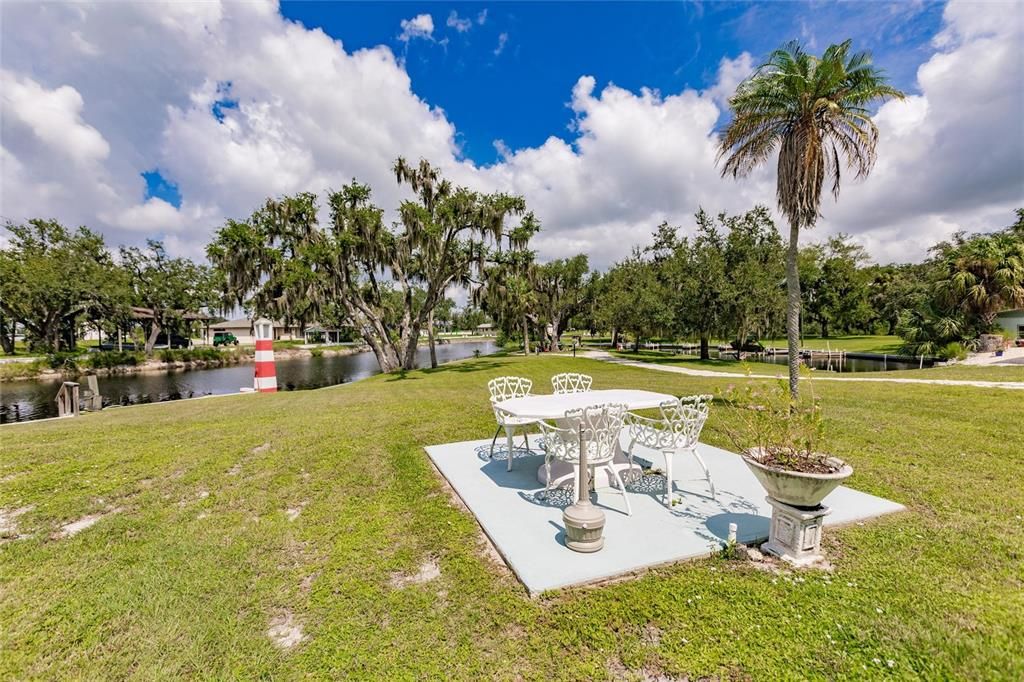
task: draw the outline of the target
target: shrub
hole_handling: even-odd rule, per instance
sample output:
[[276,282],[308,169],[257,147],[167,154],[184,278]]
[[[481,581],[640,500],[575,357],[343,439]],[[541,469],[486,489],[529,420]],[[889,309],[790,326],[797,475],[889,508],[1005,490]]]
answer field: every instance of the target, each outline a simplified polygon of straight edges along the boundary
[[946,344],[938,350],[937,355],[941,360],[949,361],[950,360],[961,360],[967,357],[967,350],[961,343],[953,341]]
[[232,356],[234,352],[232,351],[223,352],[211,347],[204,347],[200,348],[196,348],[191,351],[193,359],[209,362],[219,363],[224,361]]
[[53,369],[67,371],[76,371],[78,368],[77,358],[78,352],[57,352],[46,355],[48,366]]
[[0,381],[3,381],[33,377],[49,365],[47,358],[41,358],[30,362],[15,362],[0,364]]
[[104,351],[90,354],[86,359],[86,363],[90,368],[97,369],[103,368],[108,369],[120,366],[135,366],[143,362],[145,358],[144,354],[140,352],[124,351]]
[[316,347],[310,350],[312,356],[318,358],[323,356],[324,352],[323,348]]

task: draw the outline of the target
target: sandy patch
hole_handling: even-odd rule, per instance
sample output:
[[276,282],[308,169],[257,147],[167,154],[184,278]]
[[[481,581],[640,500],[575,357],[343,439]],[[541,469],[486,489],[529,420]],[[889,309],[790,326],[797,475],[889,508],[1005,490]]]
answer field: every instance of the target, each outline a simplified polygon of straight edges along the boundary
[[299,585],[300,589],[304,592],[310,592],[312,585],[319,576],[320,574],[319,572],[315,572],[303,578]]
[[304,501],[299,504],[286,510],[285,513],[289,521],[295,521],[304,509],[308,502],[309,501]]
[[201,501],[209,497],[210,493],[206,489],[201,489],[195,493],[195,495],[189,498],[184,498],[178,502],[178,506],[182,508],[193,502]]
[[239,474],[242,469],[242,464],[238,463],[233,466],[227,471],[227,475],[231,476],[235,476]]
[[305,639],[301,624],[296,622],[291,612],[284,612],[271,620],[267,635],[275,645],[282,649],[287,650],[292,648],[301,642]]
[[411,585],[426,583],[440,577],[441,573],[439,564],[436,558],[431,557],[422,563],[416,573],[412,574],[394,574],[391,578],[390,583],[393,588],[402,589]]
[[108,516],[121,512],[123,510],[118,507],[105,512],[92,514],[88,515],[77,520],[64,525],[50,537],[54,539],[62,539],[71,537],[91,527]]
[[681,677],[671,676],[659,670],[645,667],[639,670],[632,670],[628,668],[618,659],[613,659],[607,663],[606,669],[610,678],[617,681],[656,682],[688,682],[692,679],[688,676]]
[[644,628],[642,634],[642,640],[647,644],[655,647],[660,646],[662,633],[662,630],[653,624],[649,623]]
[[11,509],[0,509],[0,540],[11,540],[18,539],[23,536],[18,532],[18,517],[33,510],[35,505],[28,505],[19,508]]
[[271,442],[267,442],[255,447],[250,451],[250,454],[260,454],[269,450],[271,446]]

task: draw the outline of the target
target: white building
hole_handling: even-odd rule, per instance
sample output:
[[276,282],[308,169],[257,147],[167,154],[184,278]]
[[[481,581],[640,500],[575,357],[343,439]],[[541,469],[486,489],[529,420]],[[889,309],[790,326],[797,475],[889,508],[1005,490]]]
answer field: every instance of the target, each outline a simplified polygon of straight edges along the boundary
[[[211,324],[207,332],[206,343],[212,346],[215,334],[226,332],[232,334],[237,338],[240,345],[255,345],[255,336],[253,328],[253,320],[249,318],[239,318]],[[279,321],[273,321],[273,340],[278,341],[303,340],[303,329],[298,325],[287,326]]]
[[1001,312],[997,317],[997,322],[1004,330],[1010,334],[1011,339],[1024,339],[1024,309],[1018,309]]

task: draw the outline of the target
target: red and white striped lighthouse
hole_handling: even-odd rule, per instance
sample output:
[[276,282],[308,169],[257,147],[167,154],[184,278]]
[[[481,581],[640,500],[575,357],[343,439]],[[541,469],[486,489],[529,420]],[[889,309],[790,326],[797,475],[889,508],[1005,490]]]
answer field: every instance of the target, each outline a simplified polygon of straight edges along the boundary
[[273,346],[273,323],[264,317],[253,321],[255,337],[255,364],[254,389],[259,392],[277,392],[277,386]]

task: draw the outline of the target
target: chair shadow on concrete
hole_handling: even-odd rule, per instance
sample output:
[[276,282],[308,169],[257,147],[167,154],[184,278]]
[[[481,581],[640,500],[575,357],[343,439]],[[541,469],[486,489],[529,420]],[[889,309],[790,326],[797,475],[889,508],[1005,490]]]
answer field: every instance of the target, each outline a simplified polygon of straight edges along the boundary
[[536,469],[543,464],[543,449],[538,449],[532,442],[529,450],[521,446],[514,446],[512,451],[513,461],[513,471],[507,471],[508,448],[504,435],[501,435],[495,445],[493,457],[490,456],[490,444],[478,446],[474,449],[475,455],[483,464],[481,471],[499,487],[516,489],[522,491],[536,489]]

